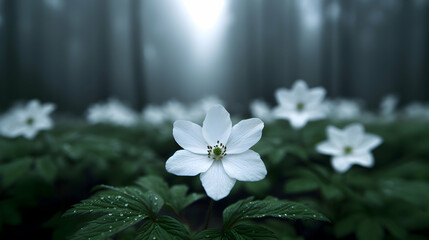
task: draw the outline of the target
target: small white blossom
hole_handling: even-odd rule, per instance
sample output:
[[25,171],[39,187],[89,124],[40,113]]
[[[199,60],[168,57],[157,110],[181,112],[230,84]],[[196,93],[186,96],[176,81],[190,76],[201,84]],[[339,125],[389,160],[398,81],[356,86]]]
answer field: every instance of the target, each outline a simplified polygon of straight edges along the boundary
[[360,117],[361,117],[362,111],[360,106],[358,102],[356,101],[345,99],[337,99],[335,100],[326,100],[323,105],[326,109],[328,117],[334,120],[349,120],[356,119]]
[[194,176],[200,174],[200,178],[203,186],[208,196],[215,200],[219,200],[227,196],[235,184],[236,180],[243,181],[258,181],[263,179],[267,173],[265,166],[258,153],[249,149],[259,141],[262,135],[263,123],[260,119],[254,118],[241,121],[233,127],[229,114],[222,105],[216,105],[208,111],[202,127],[189,121],[181,120],[174,121],[173,135],[176,141],[184,150],[180,150],[167,160],[166,165],[166,170],[173,174],[181,176]]
[[418,118],[429,119],[429,104],[424,105],[423,103],[417,102],[413,102],[405,107],[404,112],[405,116],[411,118]]
[[124,126],[130,126],[136,124],[138,120],[137,114],[131,109],[126,106],[119,101],[115,99],[110,99],[105,103],[98,103],[90,106],[87,112],[87,119],[91,124],[106,123]]
[[389,121],[394,119],[396,116],[396,110],[399,100],[397,96],[393,95],[386,95],[382,100],[380,104],[380,114],[384,119]]
[[274,115],[271,108],[269,107],[267,103],[261,100],[254,100],[250,105],[250,110],[253,117],[256,117],[261,119],[266,123],[270,123],[274,121]]
[[20,136],[22,136],[28,139],[32,139],[36,136],[39,131],[51,129],[53,126],[52,120],[49,115],[55,110],[55,105],[51,103],[42,104],[37,100],[31,100],[24,106],[19,106],[12,109],[7,113],[0,118],[0,134],[3,136],[13,138]]
[[167,122],[173,122],[178,119],[183,120],[187,120],[197,122],[202,122],[207,111],[212,107],[219,104],[222,104],[222,101],[216,97],[210,96],[201,99],[193,104],[184,104],[176,100],[171,100],[160,106],[150,105],[146,106],[143,111],[143,119],[148,122],[154,125],[159,125],[163,124]]
[[276,98],[279,105],[274,109],[274,113],[277,118],[286,119],[290,121],[292,128],[299,129],[306,125],[308,121],[323,119],[326,115],[325,110],[322,105],[322,102],[326,93],[325,88],[319,87],[309,89],[305,81],[301,80],[297,80],[293,85],[292,89],[290,90],[282,88],[276,91]]
[[335,170],[341,173],[346,172],[354,163],[366,167],[372,167],[374,163],[374,159],[371,151],[382,143],[382,139],[377,135],[365,133],[364,128],[361,124],[350,124],[342,130],[332,126],[328,126],[326,131],[328,137],[327,141],[320,143],[316,146],[316,150],[320,153],[334,156],[331,160],[332,165]]

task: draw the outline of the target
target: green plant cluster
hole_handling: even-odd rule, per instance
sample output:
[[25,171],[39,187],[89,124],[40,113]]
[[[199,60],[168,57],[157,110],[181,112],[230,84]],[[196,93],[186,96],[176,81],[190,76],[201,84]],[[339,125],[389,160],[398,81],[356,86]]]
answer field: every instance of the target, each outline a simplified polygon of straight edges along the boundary
[[[0,138],[0,238],[34,231],[54,239],[67,239],[72,236],[76,239],[136,239],[170,239],[223,239],[305,239],[309,238],[330,239],[426,239],[429,234],[429,123],[413,121],[380,122],[364,124],[367,131],[383,137],[383,144],[374,150],[375,164],[373,168],[354,166],[344,174],[335,173],[330,163],[330,157],[319,154],[314,149],[315,145],[326,138],[325,127],[330,124],[340,127],[349,124],[320,121],[311,123],[301,130],[293,130],[285,120],[265,125],[262,140],[252,148],[260,154],[268,170],[267,178],[259,182],[238,182],[229,196],[224,200],[215,203],[215,208],[219,213],[215,214],[208,229],[202,230],[209,199],[205,195],[198,177],[184,178],[170,175],[165,170],[165,162],[179,147],[171,135],[172,125],[155,127],[139,126],[129,128],[106,125],[88,125],[80,122],[59,124],[54,130],[40,133],[35,140]],[[314,211],[316,216],[327,216],[316,220],[330,219],[330,223],[303,221],[305,211],[293,212],[291,206]],[[101,189],[91,196],[91,189],[99,184]],[[279,221],[284,218],[297,221]],[[263,200],[253,200],[249,195]],[[244,215],[238,214],[249,209]]]

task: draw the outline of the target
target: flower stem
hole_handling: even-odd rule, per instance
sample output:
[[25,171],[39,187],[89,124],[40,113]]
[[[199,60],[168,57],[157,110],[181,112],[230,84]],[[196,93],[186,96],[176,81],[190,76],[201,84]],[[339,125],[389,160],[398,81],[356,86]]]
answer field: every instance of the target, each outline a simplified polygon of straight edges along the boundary
[[211,216],[213,206],[214,202],[214,201],[212,198],[209,205],[208,213],[206,221],[204,228],[204,230],[208,228],[209,223]]

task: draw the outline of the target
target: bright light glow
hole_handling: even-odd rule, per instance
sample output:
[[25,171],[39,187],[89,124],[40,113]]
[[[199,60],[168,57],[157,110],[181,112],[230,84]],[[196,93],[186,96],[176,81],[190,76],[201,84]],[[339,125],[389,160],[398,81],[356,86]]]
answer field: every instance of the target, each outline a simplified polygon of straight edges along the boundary
[[183,0],[186,11],[191,19],[192,23],[197,27],[199,31],[212,31],[216,26],[219,21],[220,15],[221,15],[226,4],[226,0]]
[[320,13],[321,6],[320,1],[316,0],[300,0],[299,3],[301,8],[302,14],[302,18],[304,26],[310,30],[318,29],[320,26],[322,21],[321,12]]

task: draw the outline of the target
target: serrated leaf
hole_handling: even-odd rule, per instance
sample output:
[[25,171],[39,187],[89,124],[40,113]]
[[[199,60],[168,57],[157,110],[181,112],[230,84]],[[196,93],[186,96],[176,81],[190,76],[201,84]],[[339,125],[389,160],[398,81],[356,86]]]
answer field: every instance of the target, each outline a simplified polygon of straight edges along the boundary
[[88,223],[88,225],[82,228],[75,234],[73,239],[103,239],[123,230],[148,217],[154,218],[163,205],[163,199],[151,191],[144,192],[138,187],[128,187],[118,188],[102,185],[97,189],[108,189],[103,191],[98,192],[90,198],[79,203],[73,206],[73,208],[67,211],[64,216],[79,214],[92,214],[98,218]]
[[360,240],[378,240],[383,239],[384,234],[383,229],[378,222],[372,219],[366,219],[362,222],[361,222],[357,229],[357,238]]
[[146,216],[142,215],[136,215],[133,213],[120,214],[116,213],[111,215],[110,214],[102,216],[94,220],[89,222],[86,226],[82,227],[72,238],[72,240],[89,239],[93,240],[104,239],[117,233],[137,223],[146,218]]
[[173,218],[168,216],[161,216],[153,220],[151,219],[146,221],[138,231],[137,240],[179,240],[189,240],[190,238],[189,234],[184,226],[179,222]]
[[276,240],[277,238],[273,232],[264,227],[254,224],[244,223],[242,224],[238,224],[233,227],[230,231],[234,233],[234,234],[239,237],[236,239],[241,240]]
[[26,172],[30,170],[31,165],[33,161],[33,159],[29,158],[23,158],[21,159],[16,159],[11,162],[4,164],[0,166],[0,172],[2,183],[3,188],[6,188],[13,184],[23,176]]
[[142,187],[147,190],[150,190],[157,193],[157,194],[165,200],[167,200],[170,194],[168,185],[162,178],[155,176],[148,176],[140,178],[135,182]]
[[268,200],[260,200],[252,201],[253,197],[252,197],[239,201],[229,206],[224,210],[223,214],[224,228],[227,229],[231,228],[234,224],[240,221],[247,219],[269,217],[275,217],[294,220],[298,219],[307,220],[312,220],[329,221],[326,217],[319,213],[309,208],[306,205],[289,201],[272,199]]
[[57,172],[57,168],[55,164],[51,158],[49,157],[42,157],[44,158],[35,159],[36,170],[37,170],[41,177],[45,179],[46,181],[51,182],[53,181],[55,177]]
[[202,194],[192,193],[188,195],[186,195],[187,191],[188,191],[188,187],[184,185],[174,185],[170,190],[170,198],[168,202],[169,206],[173,209],[178,212],[185,208],[192,203],[204,197],[204,195]]
[[139,179],[136,183],[141,186],[145,189],[150,190],[155,192],[165,200],[165,205],[169,207],[178,213],[186,207],[192,203],[204,197],[204,195],[200,194],[193,193],[186,195],[188,188],[186,185],[175,185],[170,188],[166,182],[162,178],[155,176],[146,176],[148,177],[143,177]]
[[286,183],[284,188],[286,193],[298,193],[311,191],[315,190],[319,188],[319,183],[313,180],[304,178],[296,178],[298,179],[293,179],[287,182]]

